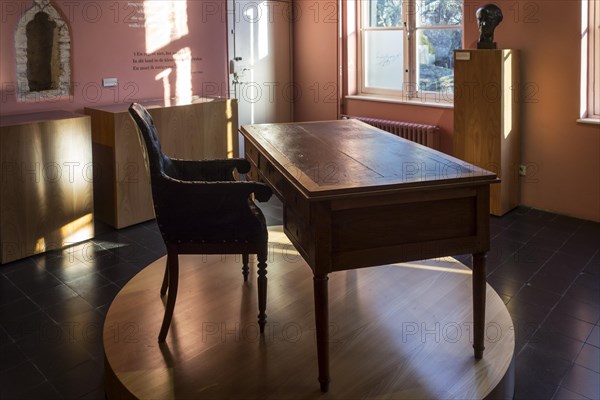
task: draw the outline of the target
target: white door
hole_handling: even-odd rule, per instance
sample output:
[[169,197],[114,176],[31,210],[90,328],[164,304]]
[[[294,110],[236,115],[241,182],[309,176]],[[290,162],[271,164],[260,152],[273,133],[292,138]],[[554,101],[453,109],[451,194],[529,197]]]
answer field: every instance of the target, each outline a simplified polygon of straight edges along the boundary
[[[288,122],[292,120],[292,101],[294,94],[291,70],[291,0],[274,1],[227,0],[228,12],[229,54],[230,59],[229,70],[230,94],[238,100],[238,117],[240,125],[259,123]],[[243,142],[240,146],[241,157],[243,155]]]

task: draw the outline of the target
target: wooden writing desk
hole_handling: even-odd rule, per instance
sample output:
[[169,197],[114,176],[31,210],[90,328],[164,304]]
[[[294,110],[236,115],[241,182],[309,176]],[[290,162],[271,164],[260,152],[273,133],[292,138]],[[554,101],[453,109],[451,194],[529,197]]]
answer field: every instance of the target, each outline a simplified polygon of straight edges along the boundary
[[284,204],[284,231],[314,272],[314,293],[320,389],[325,393],[329,387],[328,274],[337,271],[444,256],[473,253],[474,358],[482,358],[484,348],[485,300],[485,254],[489,249],[489,185],[497,181],[496,175],[447,155],[390,134],[356,120],[302,123],[249,125],[240,128],[245,140],[245,155],[253,167],[248,177],[268,183]]

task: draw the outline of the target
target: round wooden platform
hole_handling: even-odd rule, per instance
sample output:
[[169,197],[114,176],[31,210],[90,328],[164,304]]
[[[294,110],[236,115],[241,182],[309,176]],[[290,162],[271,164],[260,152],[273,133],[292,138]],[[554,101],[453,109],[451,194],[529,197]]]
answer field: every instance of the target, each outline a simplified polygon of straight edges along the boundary
[[157,338],[165,306],[159,294],[166,258],[161,258],[137,274],[118,294],[108,311],[104,328],[105,367],[106,371],[105,389],[109,399],[133,398],[150,399],[348,399],[352,398],[395,399],[447,399],[512,398],[514,383],[513,372],[514,333],[510,316],[501,299],[489,285],[487,290],[486,349],[482,360],[474,360],[472,345],[471,274],[468,268],[451,258],[376,267],[330,274],[329,284],[331,377],[330,391],[323,395],[319,390],[311,270],[289,243],[279,227],[270,228],[271,251],[268,269],[267,327],[264,337],[259,336],[257,318],[256,268],[254,264],[248,284],[243,282],[240,256],[182,256],[180,263],[180,286],[172,324],[166,343],[158,345]]

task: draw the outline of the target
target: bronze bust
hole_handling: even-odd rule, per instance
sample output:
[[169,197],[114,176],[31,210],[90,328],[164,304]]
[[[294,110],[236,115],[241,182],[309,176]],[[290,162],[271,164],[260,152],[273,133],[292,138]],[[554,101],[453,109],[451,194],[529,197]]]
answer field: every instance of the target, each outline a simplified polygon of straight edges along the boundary
[[480,35],[477,45],[477,49],[497,49],[496,44],[493,40],[494,31],[497,25],[504,19],[500,8],[494,4],[487,4],[477,9],[476,14]]

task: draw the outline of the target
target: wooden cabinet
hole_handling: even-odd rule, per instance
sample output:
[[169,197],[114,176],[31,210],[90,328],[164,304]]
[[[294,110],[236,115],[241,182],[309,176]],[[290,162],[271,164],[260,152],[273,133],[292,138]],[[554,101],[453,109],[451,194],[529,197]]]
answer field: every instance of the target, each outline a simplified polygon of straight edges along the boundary
[[90,117],[65,111],[53,111],[30,114],[4,116],[0,117],[0,164],[2,168],[0,187],[0,227],[1,263],[5,263],[50,250],[64,247],[94,237],[93,214],[93,173]]
[[[96,218],[116,228],[121,228],[152,219],[154,215],[149,176],[144,164],[142,151],[134,124],[128,112],[129,104],[114,104],[107,106],[86,108],[85,113],[91,116],[92,126],[93,154],[95,171],[94,182],[94,197]],[[171,157],[186,159],[205,159],[234,157],[238,155],[237,110],[237,101],[230,99],[215,99],[199,98],[187,104],[167,105],[163,101],[141,102],[149,111],[152,116],[158,131],[163,151]]]
[[454,114],[454,156],[483,168],[497,173],[502,182],[491,186],[490,209],[492,214],[500,216],[517,206],[520,200],[519,174],[520,154],[519,105],[519,52],[515,50],[506,49],[502,50],[456,50],[454,71],[455,87]]

